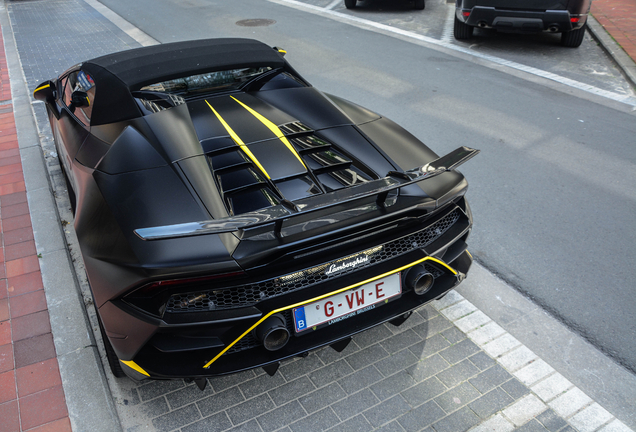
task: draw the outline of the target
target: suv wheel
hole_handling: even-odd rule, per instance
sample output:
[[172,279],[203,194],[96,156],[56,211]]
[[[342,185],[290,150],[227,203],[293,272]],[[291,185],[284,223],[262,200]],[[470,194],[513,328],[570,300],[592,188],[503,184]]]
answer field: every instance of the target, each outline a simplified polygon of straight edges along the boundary
[[584,37],[585,31],[588,24],[584,24],[581,28],[569,31],[570,32],[563,32],[561,36],[561,45],[565,47],[579,47],[581,44]]
[[355,8],[357,0],[345,0],[345,5],[347,9],[351,9]]
[[474,27],[466,24],[461,21],[455,15],[454,24],[454,36],[457,40],[461,40],[470,39],[473,34]]

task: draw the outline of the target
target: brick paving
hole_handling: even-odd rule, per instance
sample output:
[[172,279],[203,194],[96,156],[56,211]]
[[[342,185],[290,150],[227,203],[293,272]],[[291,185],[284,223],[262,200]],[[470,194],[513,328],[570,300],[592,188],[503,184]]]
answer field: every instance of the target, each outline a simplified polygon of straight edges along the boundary
[[47,307],[33,235],[13,111],[11,91],[2,35],[0,33],[0,234],[1,238],[0,265],[0,420],[0,431],[70,431],[71,427],[54,346]]
[[[109,384],[125,432],[145,430],[193,432],[222,430],[243,431],[371,431],[535,431],[563,432],[577,430],[630,432],[625,426],[457,293],[451,293],[442,301],[418,310],[401,328],[386,324],[357,336],[341,354],[326,348],[284,363],[273,378],[260,369],[211,380],[203,393],[195,385],[177,381],[136,383],[127,379],[116,379],[109,375]],[[71,430],[58,368],[28,209],[14,123],[6,64],[2,54],[0,89],[0,221],[2,236],[0,282],[0,431],[64,431]],[[82,0],[56,0],[11,4],[9,9],[29,88],[81,59],[129,47],[127,38],[109,37],[122,32],[98,17]],[[72,28],[62,32],[68,40],[46,38],[54,25],[66,22],[82,22],[99,31],[82,37],[92,41],[78,45]],[[42,105],[33,106],[46,152],[53,153],[52,140]],[[44,53],[59,47],[66,55],[50,60]],[[44,49],[38,45],[44,41],[58,45]],[[46,19],[59,12],[72,15]],[[90,46],[90,53],[76,51]]]
[[591,12],[596,19],[633,60],[636,61],[636,1],[632,0],[593,0],[591,8]]

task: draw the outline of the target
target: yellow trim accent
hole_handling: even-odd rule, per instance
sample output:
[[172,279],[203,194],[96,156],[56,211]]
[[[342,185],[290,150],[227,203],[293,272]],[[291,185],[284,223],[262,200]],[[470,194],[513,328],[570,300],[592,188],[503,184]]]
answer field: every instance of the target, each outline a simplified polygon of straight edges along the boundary
[[50,87],[50,84],[46,84],[46,85],[41,86],[37,88],[33,91],[33,95],[34,94],[39,91]]
[[466,251],[472,260],[473,259],[474,259],[471,253],[467,250]]
[[207,106],[209,106],[231,137],[235,142],[247,155],[251,159],[253,163],[259,167],[265,176],[269,179],[272,179],[267,172],[254,155],[229,125],[225,121],[220,115],[210,104],[206,99]]
[[455,275],[459,273],[441,260],[431,257],[426,257],[393,270],[346,287],[337,290],[314,298],[274,310],[265,315],[218,354],[213,359],[203,366],[203,368],[207,369],[221,356],[240,340],[273,314],[314,302],[358,287],[404,270],[421,263],[430,260],[445,267]]
[[307,170],[307,167],[299,155],[291,144],[284,135],[280,129],[276,125],[266,118],[234,97],[232,96],[230,97],[242,106],[260,121],[272,131],[287,147],[296,157]]
[[150,377],[150,375],[133,361],[128,361],[120,360],[120,362],[138,372],[146,376]]
[[278,52],[283,54],[287,54],[287,51],[283,49],[278,49]]

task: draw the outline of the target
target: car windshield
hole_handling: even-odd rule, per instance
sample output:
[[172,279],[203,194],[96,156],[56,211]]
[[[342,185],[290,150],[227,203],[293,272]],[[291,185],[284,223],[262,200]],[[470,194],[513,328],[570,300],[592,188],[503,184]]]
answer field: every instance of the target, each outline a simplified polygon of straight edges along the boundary
[[182,96],[198,93],[203,93],[238,89],[246,82],[271,70],[271,67],[258,67],[256,68],[244,68],[212,72],[165,81],[146,86],[140,89],[142,91],[149,91],[173,94],[178,94]]

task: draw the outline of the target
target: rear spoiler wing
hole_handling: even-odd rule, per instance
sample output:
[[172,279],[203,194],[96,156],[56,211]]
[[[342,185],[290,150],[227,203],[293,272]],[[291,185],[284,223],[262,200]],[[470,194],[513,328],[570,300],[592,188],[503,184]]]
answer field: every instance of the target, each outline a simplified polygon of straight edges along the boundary
[[390,171],[386,177],[332,192],[307,198],[293,202],[285,200],[281,204],[265,209],[234,216],[219,219],[154,227],[135,229],[134,233],[140,238],[147,241],[187,237],[201,235],[226,233],[276,222],[279,231],[284,220],[297,215],[310,213],[376,195],[378,205],[383,205],[388,195],[392,191],[436,176],[455,169],[478,154],[479,150],[462,146],[439,158],[420,167],[403,172]]

